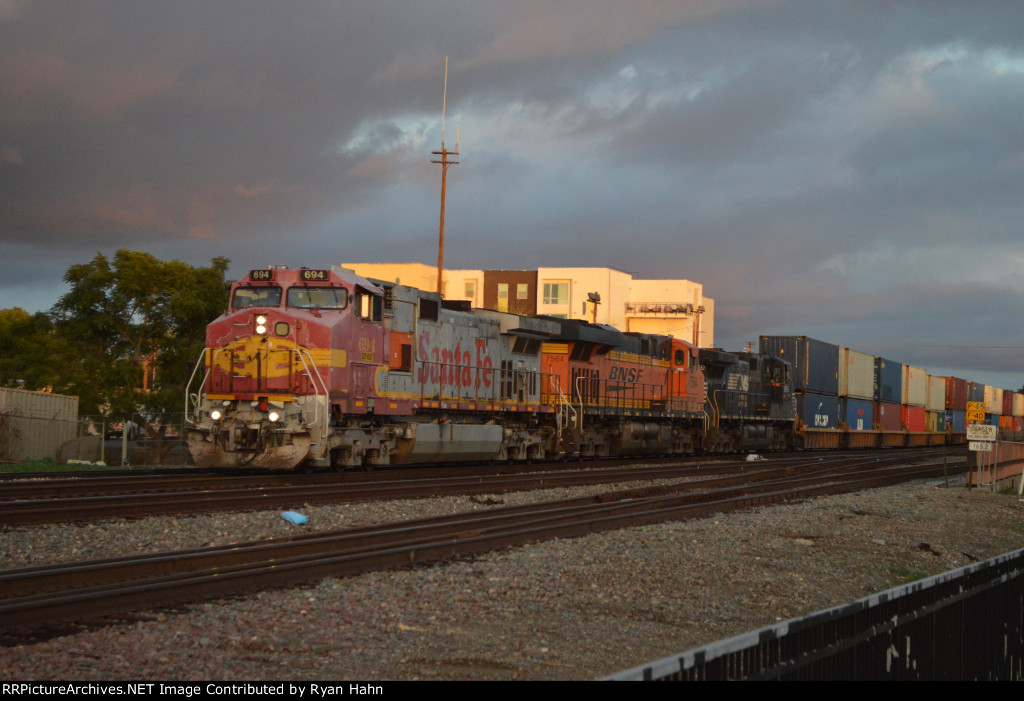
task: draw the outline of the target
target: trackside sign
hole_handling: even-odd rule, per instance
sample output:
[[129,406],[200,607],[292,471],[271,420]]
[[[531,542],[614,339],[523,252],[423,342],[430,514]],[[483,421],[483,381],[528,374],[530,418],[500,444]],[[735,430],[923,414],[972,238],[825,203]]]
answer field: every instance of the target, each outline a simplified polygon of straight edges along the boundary
[[968,424],[966,427],[966,437],[968,441],[987,441],[994,442],[997,438],[997,427],[992,425],[978,424]]

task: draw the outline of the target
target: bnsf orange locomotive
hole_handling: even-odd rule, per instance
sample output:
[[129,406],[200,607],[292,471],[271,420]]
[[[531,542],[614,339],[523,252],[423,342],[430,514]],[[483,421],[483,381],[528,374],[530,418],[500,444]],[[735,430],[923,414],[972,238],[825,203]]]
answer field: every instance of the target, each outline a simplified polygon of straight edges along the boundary
[[[186,415],[191,453],[197,465],[287,469],[304,463],[350,467],[466,460],[530,460],[570,455],[593,456],[689,453],[710,449],[787,447],[792,439],[793,422],[788,384],[777,376],[786,364],[774,365],[772,379],[748,363],[732,388],[722,384],[712,412],[706,404],[705,376],[695,346],[668,336],[627,333],[580,321],[518,315],[470,308],[468,303],[442,301],[437,294],[332,270],[270,268],[251,271],[247,278],[232,285],[229,310],[209,325],[205,350],[190,383]],[[747,400],[730,400],[741,384]]]

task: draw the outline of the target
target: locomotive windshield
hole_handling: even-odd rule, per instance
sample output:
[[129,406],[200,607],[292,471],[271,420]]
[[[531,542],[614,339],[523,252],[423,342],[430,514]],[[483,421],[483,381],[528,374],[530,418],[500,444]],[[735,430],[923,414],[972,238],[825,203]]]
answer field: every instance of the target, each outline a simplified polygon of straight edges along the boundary
[[282,291],[279,286],[238,286],[233,293],[231,305],[233,309],[243,309],[251,307],[275,307],[280,306]]
[[348,303],[348,289],[341,287],[291,287],[287,293],[287,306],[292,308],[340,310],[346,308]]

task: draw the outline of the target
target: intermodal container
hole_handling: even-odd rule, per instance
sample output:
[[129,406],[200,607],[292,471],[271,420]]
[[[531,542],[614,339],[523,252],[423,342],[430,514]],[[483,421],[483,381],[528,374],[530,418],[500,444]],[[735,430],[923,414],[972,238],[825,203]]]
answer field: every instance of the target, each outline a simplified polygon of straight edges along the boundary
[[926,417],[926,430],[929,432],[945,432],[945,410],[940,411],[928,411]]
[[838,395],[839,351],[838,346],[804,336],[760,336],[760,354],[781,358],[790,364],[794,390],[833,395]]
[[945,395],[945,408],[948,410],[955,410],[964,411],[966,407],[968,382],[964,379],[953,377],[945,377],[946,386]]
[[924,432],[927,430],[926,411],[924,407],[910,406],[901,406],[901,416],[903,425],[909,432]]
[[950,409],[946,411],[946,424],[954,433],[964,433],[966,429],[965,410]]
[[840,414],[845,424],[849,429],[857,431],[873,430],[874,420],[874,402],[869,399],[863,399],[850,397],[840,399]]
[[926,409],[933,412],[945,410],[945,378],[941,377],[928,375],[928,390],[926,402]]
[[1000,423],[1001,416],[998,414],[994,414],[986,413],[986,418],[984,423],[987,425],[990,425],[998,427]]
[[898,431],[902,430],[901,405],[896,403],[875,401],[874,406],[874,422],[877,430],[886,431]]
[[1024,394],[1020,393],[1014,393],[1014,404],[1013,415],[1019,417],[1024,417]]
[[838,428],[839,418],[838,398],[833,395],[809,392],[797,393],[797,409],[799,417],[808,429],[831,429]]
[[838,395],[871,400],[874,396],[875,356],[870,355],[847,348],[839,348],[839,362]]
[[985,411],[989,414],[1001,415],[1003,411],[1003,390],[993,386],[985,385],[984,390]]
[[908,365],[903,365],[902,386],[903,390],[902,397],[902,404],[910,406],[915,406],[924,407],[927,399],[927,373],[924,369],[918,368]]
[[1013,421],[1014,417],[1010,415],[999,415],[999,427],[1003,429],[1012,430],[1013,428]]
[[985,385],[982,383],[972,382],[968,382],[968,388],[966,402],[985,402]]
[[897,403],[902,403],[902,384],[903,364],[883,358],[877,357],[875,361],[874,400]]
[[1014,407],[1014,397],[1015,393],[1009,390],[1002,390],[1002,409],[1001,414],[1004,416],[1012,416]]

